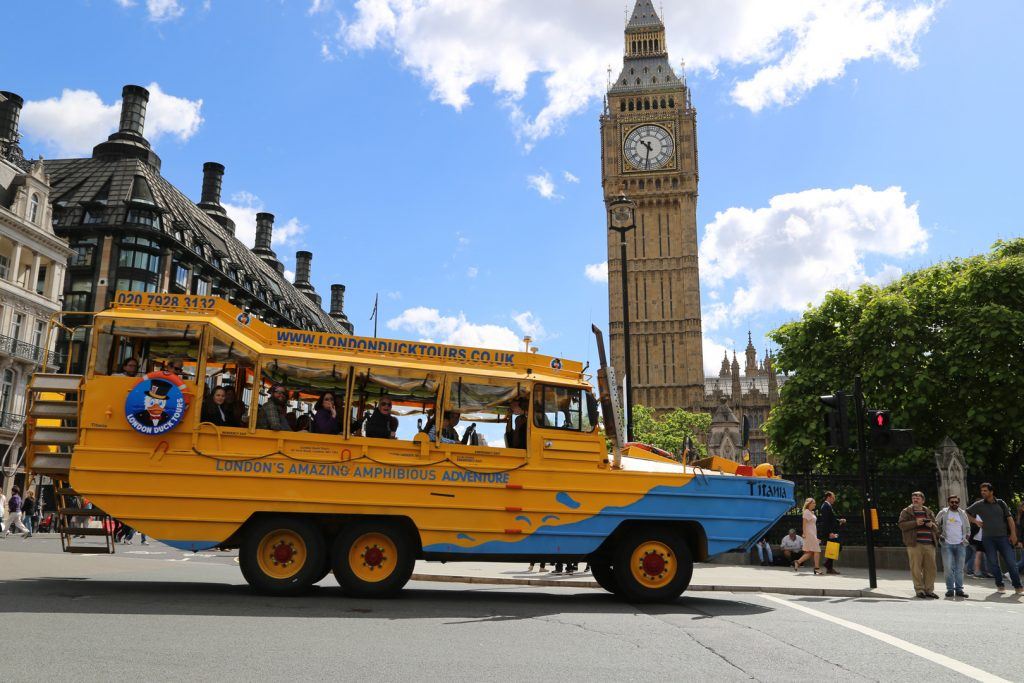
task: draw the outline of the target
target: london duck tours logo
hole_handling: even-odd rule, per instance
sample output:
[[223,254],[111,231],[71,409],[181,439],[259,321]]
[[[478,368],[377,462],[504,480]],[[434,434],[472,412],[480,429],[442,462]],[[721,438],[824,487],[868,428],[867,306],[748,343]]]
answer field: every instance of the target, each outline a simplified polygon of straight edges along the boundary
[[189,406],[183,389],[184,385],[180,378],[173,374],[161,372],[154,372],[145,376],[132,390],[126,398],[125,411],[127,421],[132,428],[141,433],[149,435],[159,435],[173,429],[183,418]]

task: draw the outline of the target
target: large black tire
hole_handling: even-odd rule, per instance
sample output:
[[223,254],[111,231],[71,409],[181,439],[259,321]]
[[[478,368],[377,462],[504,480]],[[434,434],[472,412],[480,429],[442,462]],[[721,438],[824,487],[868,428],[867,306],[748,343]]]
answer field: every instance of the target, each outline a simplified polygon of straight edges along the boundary
[[692,577],[693,567],[692,557],[684,538],[672,530],[660,527],[646,529],[636,528],[625,533],[615,548],[613,563],[613,573],[619,588],[618,594],[624,599],[635,603],[666,602],[674,600],[686,589]]
[[621,591],[611,565],[607,563],[594,562],[590,562],[590,568],[595,579],[602,588],[612,594],[617,594]]
[[287,596],[300,594],[306,591],[321,578],[320,573],[326,562],[326,545],[322,534],[316,526],[300,518],[278,516],[260,518],[250,523],[244,532],[239,551],[239,563],[244,578],[255,591],[269,595]]
[[415,544],[406,528],[396,522],[385,520],[366,519],[354,521],[343,528],[332,546],[331,561],[335,576],[345,594],[352,597],[367,598],[390,598],[398,594],[411,577],[415,564]]

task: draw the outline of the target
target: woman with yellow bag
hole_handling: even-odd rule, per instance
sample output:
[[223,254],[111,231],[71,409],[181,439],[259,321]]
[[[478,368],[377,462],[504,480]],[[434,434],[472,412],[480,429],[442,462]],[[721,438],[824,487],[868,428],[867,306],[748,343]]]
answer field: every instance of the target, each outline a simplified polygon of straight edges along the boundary
[[838,558],[840,547],[840,526],[846,523],[846,518],[838,518],[834,510],[835,494],[830,491],[826,491],[818,517],[817,528],[818,536],[826,543],[824,566],[827,574],[839,574],[840,572],[834,568],[834,561]]
[[819,563],[820,553],[820,543],[817,536],[817,517],[813,511],[816,505],[814,498],[806,498],[802,513],[803,525],[803,555],[793,563],[794,570],[798,572],[804,561],[813,557],[814,565],[814,575],[822,574]]

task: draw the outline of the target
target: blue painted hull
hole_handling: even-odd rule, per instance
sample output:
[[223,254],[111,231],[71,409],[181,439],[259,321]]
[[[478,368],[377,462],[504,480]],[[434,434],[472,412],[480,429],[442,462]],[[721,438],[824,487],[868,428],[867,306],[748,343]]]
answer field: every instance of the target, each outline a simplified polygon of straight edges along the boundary
[[[709,558],[736,548],[748,548],[794,505],[793,497],[794,483],[783,480],[711,475],[699,475],[678,486],[656,486],[632,504],[620,507],[609,507],[588,518],[567,524],[543,523],[531,533],[514,540],[499,540],[470,545],[439,543],[423,548],[429,554],[476,556],[554,556],[559,555],[584,556],[594,551],[622,522],[667,520],[698,522],[705,531]],[[575,501],[559,493],[556,501],[568,510]],[[462,540],[470,541],[464,534]]]

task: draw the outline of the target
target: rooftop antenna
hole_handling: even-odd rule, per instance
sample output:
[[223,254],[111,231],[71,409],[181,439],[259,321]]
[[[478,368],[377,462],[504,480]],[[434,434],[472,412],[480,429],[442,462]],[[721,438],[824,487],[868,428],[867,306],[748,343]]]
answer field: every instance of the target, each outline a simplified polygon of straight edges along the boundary
[[607,74],[606,89],[609,90],[611,89],[611,80],[612,68],[610,64],[607,67]]

